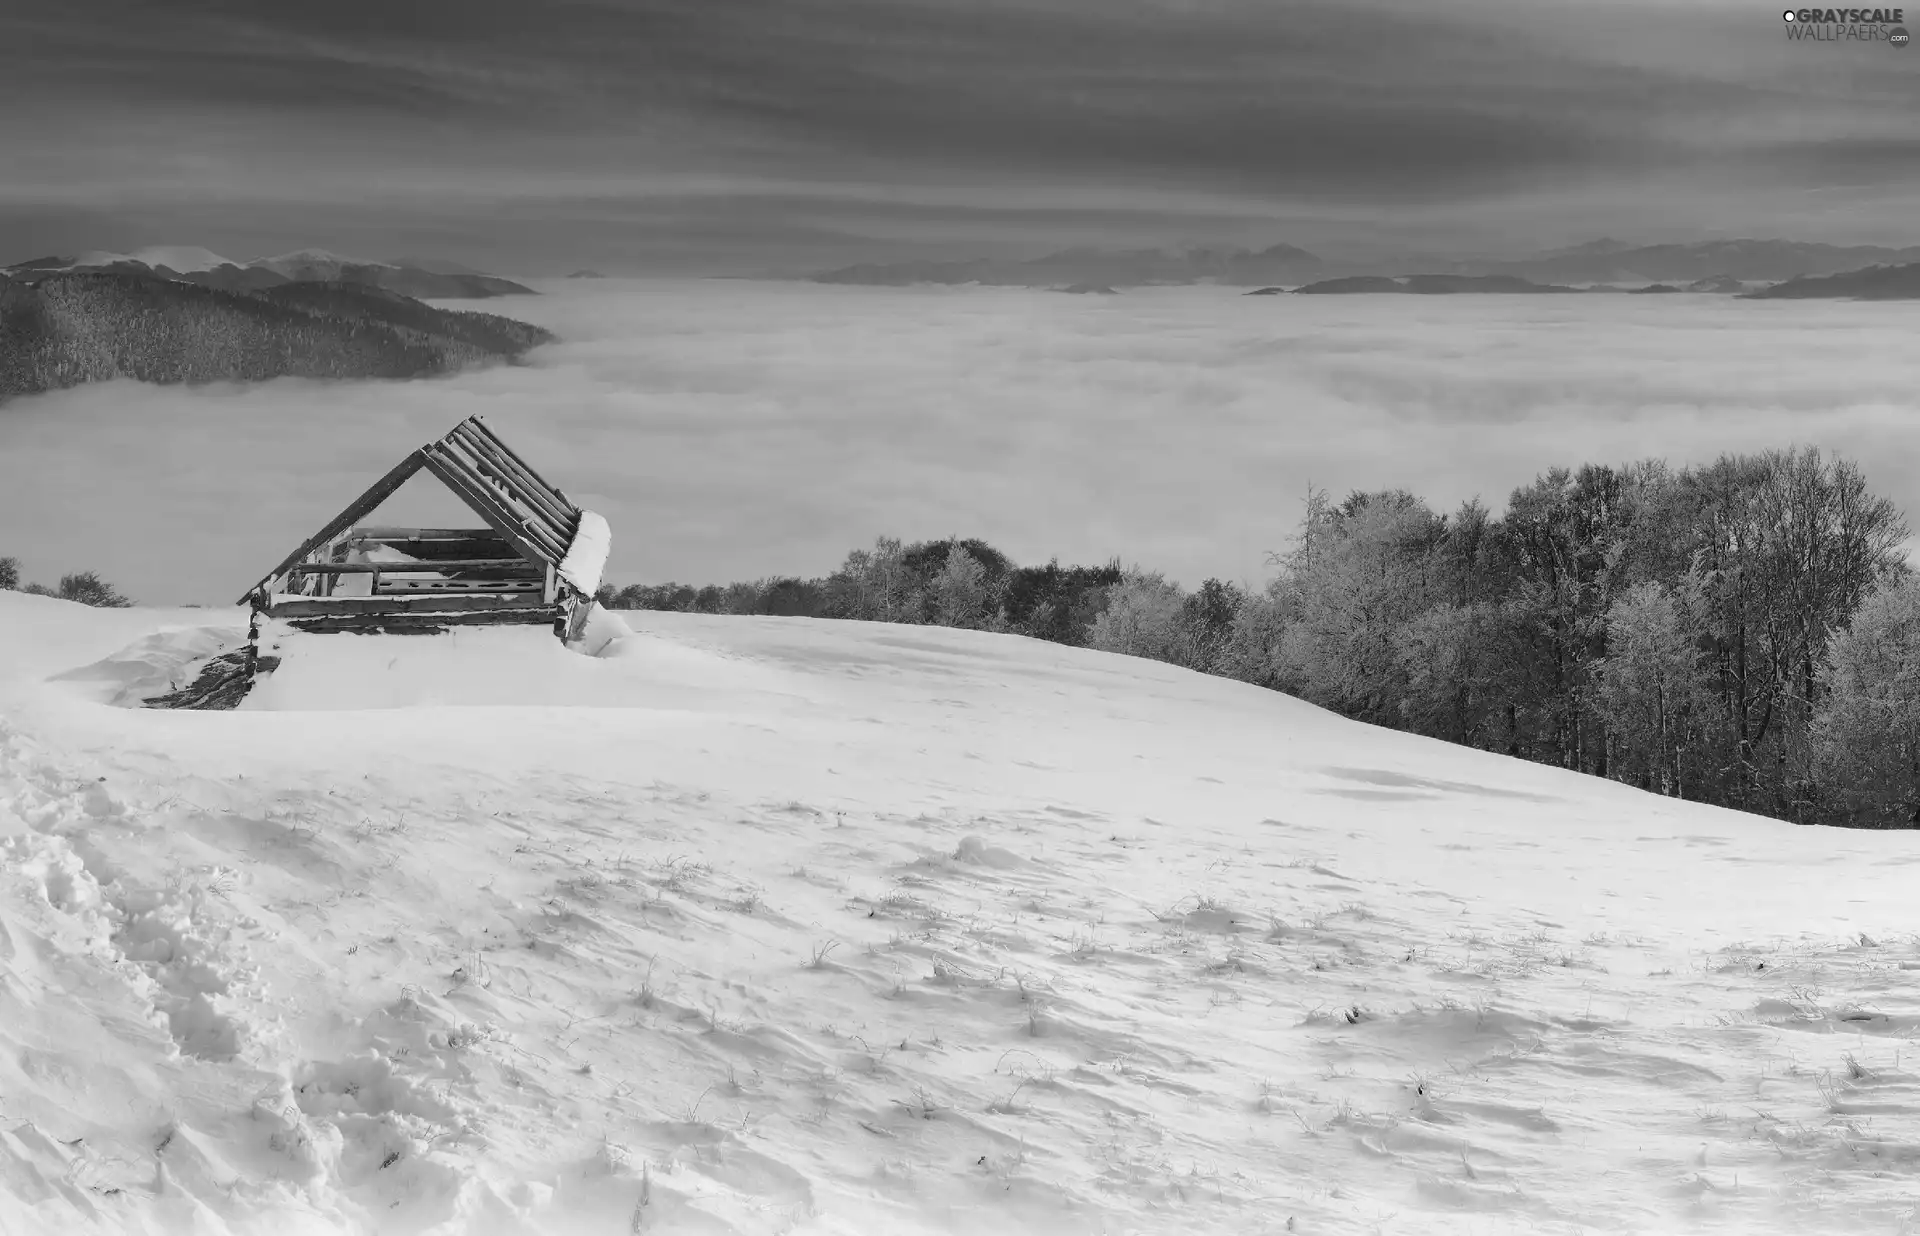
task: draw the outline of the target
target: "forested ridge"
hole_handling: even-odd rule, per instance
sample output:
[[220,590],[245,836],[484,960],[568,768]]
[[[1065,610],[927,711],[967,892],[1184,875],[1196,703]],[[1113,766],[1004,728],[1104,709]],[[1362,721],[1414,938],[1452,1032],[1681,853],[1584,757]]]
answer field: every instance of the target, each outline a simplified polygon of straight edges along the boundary
[[121,377],[156,383],[255,381],[286,376],[314,378],[408,378],[446,372],[484,361],[512,359],[553,337],[541,328],[488,314],[440,309],[383,289],[348,283],[293,283],[251,292],[217,289],[145,275],[114,272],[60,272],[25,280],[0,277],[0,398]]
[[795,615],[949,625],[1007,632],[1153,658],[1292,694],[1352,718],[1626,782],[1647,790],[1798,821],[1874,827],[1920,827],[1920,589],[1905,561],[1906,520],[1892,503],[1871,493],[1856,465],[1798,449],[1723,457],[1709,466],[1674,469],[1658,461],[1552,470],[1514,493],[1498,516],[1476,500],[1443,514],[1407,491],[1356,492],[1339,501],[1311,491],[1292,544],[1271,558],[1276,574],[1260,588],[1209,580],[1191,593],[1154,572],[1119,565],[1020,567],[981,541],[878,542],[823,579],[782,578],[701,588],[677,584],[602,589],[614,607]]

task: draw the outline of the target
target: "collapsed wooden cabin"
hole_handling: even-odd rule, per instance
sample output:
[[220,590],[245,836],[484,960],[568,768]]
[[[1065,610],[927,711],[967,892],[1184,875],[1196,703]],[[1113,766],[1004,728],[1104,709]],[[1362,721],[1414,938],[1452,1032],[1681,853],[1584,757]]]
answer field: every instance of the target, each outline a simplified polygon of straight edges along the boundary
[[[307,540],[242,599],[253,611],[249,666],[257,650],[259,620],[263,615],[308,632],[383,633],[436,633],[458,625],[547,624],[564,640],[578,638],[606,561],[611,536],[604,518],[576,506],[564,493],[544,480],[476,416],[462,422],[443,438],[419,448]],[[437,478],[485,523],[481,528],[408,528],[359,524],[422,468]]]

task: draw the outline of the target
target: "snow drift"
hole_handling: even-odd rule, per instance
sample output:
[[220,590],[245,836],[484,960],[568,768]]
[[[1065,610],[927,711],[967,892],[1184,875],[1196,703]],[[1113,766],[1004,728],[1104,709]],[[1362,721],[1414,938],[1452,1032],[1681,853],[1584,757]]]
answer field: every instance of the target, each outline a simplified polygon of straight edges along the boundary
[[611,534],[607,521],[597,513],[583,510],[567,554],[557,569],[558,575],[585,596],[592,597],[599,587],[610,550]]
[[1900,1230],[1920,1185],[1920,955],[1912,910],[1920,837],[1792,827],[1351,723],[1283,696],[1150,663],[989,634],[877,625],[643,613],[603,619],[601,656],[579,656],[542,632],[471,629],[431,637],[289,636],[281,668],[235,713],[115,708],[117,695],[218,645],[231,613],[99,611],[0,592],[0,1231],[249,1233],[1491,1232]]

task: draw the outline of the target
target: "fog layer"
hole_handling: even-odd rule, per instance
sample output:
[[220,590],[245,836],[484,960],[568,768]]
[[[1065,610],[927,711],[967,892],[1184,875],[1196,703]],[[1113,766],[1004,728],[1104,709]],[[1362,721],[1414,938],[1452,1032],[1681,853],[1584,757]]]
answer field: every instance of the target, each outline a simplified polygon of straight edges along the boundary
[[[229,602],[408,451],[477,412],[566,492],[613,523],[613,582],[717,582],[777,573],[822,574],[874,536],[981,536],[1022,562],[1136,560],[1194,585],[1207,576],[1258,581],[1292,529],[1309,482],[1333,491],[1401,485],[1445,506],[1478,494],[1499,510],[1509,491],[1551,466],[1658,456],[1683,464],[1728,452],[1807,443],[1859,459],[1877,489],[1920,514],[1920,363],[1909,346],[1920,310],[1902,305],[1760,303],[1696,296],[1246,298],[1229,289],[1176,288],[1094,298],[1015,289],[874,289],[743,282],[610,280],[547,284],[548,295],[484,305],[555,329],[564,341],[533,354],[532,364],[419,382],[165,388],[116,381],[0,406],[0,555],[20,557],[25,577],[50,583],[63,571],[94,569],[145,603]],[[457,510],[419,481],[394,504],[394,518],[442,521]]]

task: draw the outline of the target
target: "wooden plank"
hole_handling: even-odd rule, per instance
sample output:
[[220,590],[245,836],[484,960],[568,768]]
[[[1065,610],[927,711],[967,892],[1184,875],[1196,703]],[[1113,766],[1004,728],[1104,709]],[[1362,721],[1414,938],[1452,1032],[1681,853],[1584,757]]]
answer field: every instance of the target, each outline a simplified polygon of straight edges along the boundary
[[435,446],[436,453],[463,470],[474,484],[488,491],[506,508],[528,524],[544,533],[545,539],[558,543],[569,539],[557,526],[552,510],[524,488],[498,465],[485,458],[465,439],[451,436]]
[[475,434],[485,439],[489,444],[527,476],[536,485],[555,496],[576,517],[580,509],[556,486],[548,482],[486,424],[483,417],[476,415],[464,422]]
[[438,447],[422,448],[426,466],[475,511],[512,544],[515,550],[530,560],[541,563],[556,562],[564,557],[564,550],[557,550],[542,543],[513,517],[510,511],[481,489],[465,474],[442,457]]
[[488,530],[484,539],[479,537],[437,540],[424,540],[397,538],[351,538],[342,544],[360,549],[385,548],[396,550],[423,561],[438,562],[448,560],[499,559],[511,557],[515,551],[505,539]]
[[429,541],[471,539],[493,539],[498,535],[491,527],[471,529],[411,528],[367,525],[352,529],[353,538],[380,541],[407,540],[420,540]]
[[583,600],[576,599],[572,602],[564,623],[559,632],[561,638],[568,642],[578,640],[583,633],[591,610],[591,598]]
[[520,558],[507,559],[490,559],[440,560],[428,562],[404,562],[320,563],[298,564],[288,569],[288,575],[319,574],[354,574],[378,571],[389,574],[398,574],[418,572],[429,573],[450,570],[479,570],[483,569],[510,570],[531,573],[542,571],[543,565]]
[[[494,581],[480,580],[413,581],[407,580],[388,580],[383,582],[378,595],[383,596],[431,593],[453,595],[534,595],[542,592],[541,582],[537,580]],[[552,603],[543,596],[542,603]]]
[[514,483],[497,475],[497,470],[485,460],[476,458],[464,442],[442,443],[437,449],[445,459],[463,469],[474,484],[494,495],[542,544],[555,547],[563,557],[566,546],[571,543],[571,533],[557,523],[548,510]]
[[266,611],[270,617],[288,617],[366,614],[370,615],[525,610],[532,608],[550,608],[536,595],[519,596],[495,594],[473,595],[429,595],[412,596],[336,597],[327,598],[293,597],[275,600]]
[[[352,550],[343,540],[335,539],[328,560],[337,563],[343,563],[350,557]],[[320,580],[319,596],[332,596],[336,590],[339,580],[331,577]]]
[[296,630],[319,634],[440,634],[450,627],[487,625],[556,626],[565,620],[559,608],[549,607],[541,610],[384,616],[326,616],[288,619],[288,625]]
[[204,710],[232,709],[252,688],[254,675],[271,673],[279,665],[281,658],[269,655],[252,657],[248,651],[236,651],[215,658],[206,664],[195,681],[187,687],[155,697],[148,697],[142,702],[149,708]]
[[415,450],[285,559],[271,572],[260,580],[238,603],[246,605],[254,592],[263,588],[317,548],[351,526],[355,520],[379,506],[427,462],[423,450]]
[[474,592],[509,590],[540,590],[543,582],[538,575],[466,574],[456,573],[443,577],[395,573],[381,576],[383,584],[390,587],[429,587]]
[[443,444],[437,443],[424,449],[429,468],[472,508],[512,542],[517,550],[532,560],[544,563],[564,555],[556,540],[519,513],[511,502],[475,473],[470,462]]
[[502,480],[524,496],[522,500],[536,508],[550,540],[560,546],[562,559],[571,546],[581,518],[580,510],[561,496],[535,474],[509,449],[469,422],[454,435],[454,441],[460,446],[480,456],[482,465],[490,465],[494,471],[506,473]]
[[559,487],[549,482],[503,439],[492,431],[481,416],[476,415],[463,422],[463,427],[475,436],[485,441],[490,447],[527,477],[531,483],[556,499],[570,512],[577,515],[580,508],[569,499]]
[[570,539],[581,512],[556,494],[501,444],[496,443],[469,420],[448,436],[507,474],[513,484],[540,506],[554,525]]
[[401,635],[413,634],[424,635],[443,634],[449,624],[421,619],[392,619],[384,620],[361,618],[304,618],[289,620],[288,625],[294,630],[318,634]]
[[541,581],[537,576],[508,578],[455,575],[449,578],[381,577],[381,586],[375,596],[398,592],[431,592],[451,594],[492,595],[535,593],[541,592]]
[[451,441],[464,448],[501,475],[501,480],[521,493],[523,500],[538,508],[558,529],[569,530],[577,521],[579,512],[554,494],[541,482],[476,430],[463,425],[450,436]]

